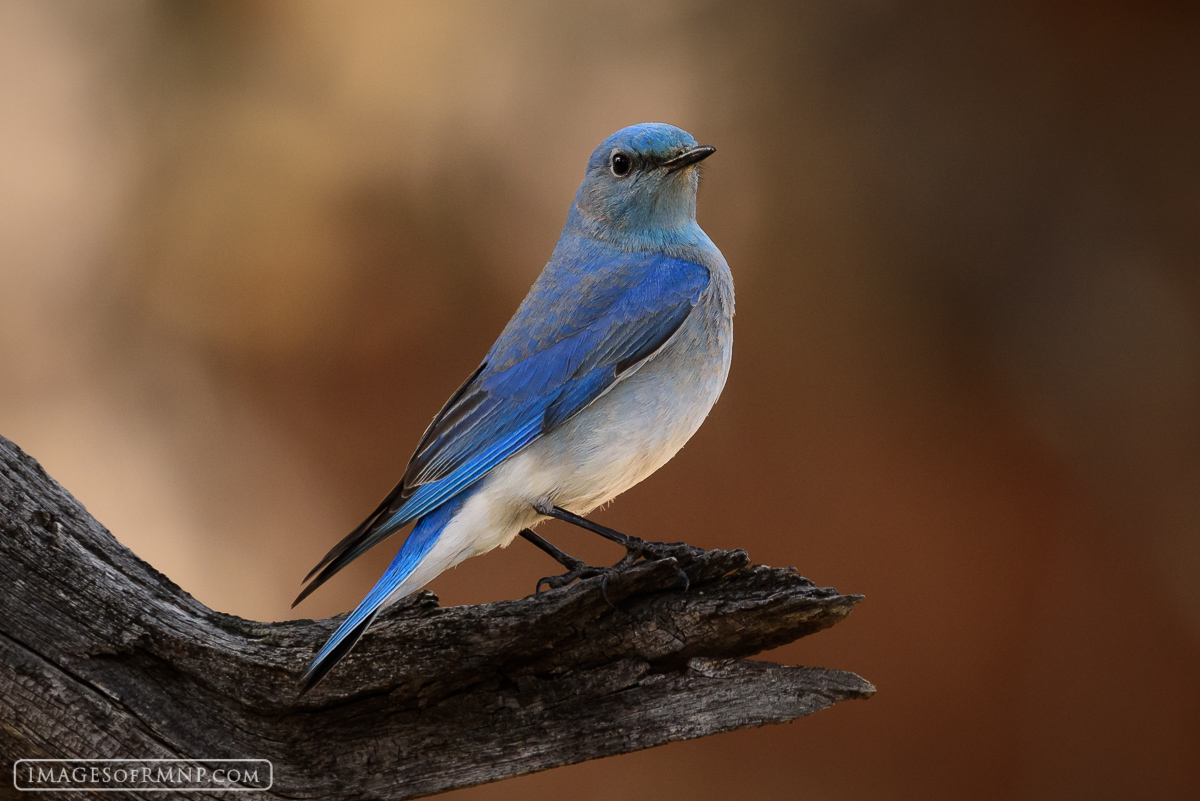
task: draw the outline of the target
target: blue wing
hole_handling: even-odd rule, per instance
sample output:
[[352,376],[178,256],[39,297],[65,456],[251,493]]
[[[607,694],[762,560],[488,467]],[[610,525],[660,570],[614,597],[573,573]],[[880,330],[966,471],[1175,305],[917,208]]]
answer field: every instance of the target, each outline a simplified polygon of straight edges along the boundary
[[699,264],[658,254],[619,251],[592,243],[572,258],[553,258],[479,368],[452,396],[422,437],[401,482],[360,526],[335,547],[306,578],[316,577],[297,598],[296,604],[355,558],[413,520],[417,520],[465,490],[505,460],[580,411],[634,367],[657,351],[681,326],[709,284],[709,271]]

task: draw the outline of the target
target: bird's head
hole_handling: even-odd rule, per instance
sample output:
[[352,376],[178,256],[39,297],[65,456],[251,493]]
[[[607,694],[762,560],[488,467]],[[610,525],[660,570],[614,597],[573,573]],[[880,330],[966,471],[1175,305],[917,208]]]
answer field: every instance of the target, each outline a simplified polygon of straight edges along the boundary
[[596,148],[588,162],[587,173],[575,197],[575,208],[588,228],[599,233],[638,235],[664,233],[684,228],[695,220],[699,162],[716,152],[714,147],[698,144],[691,135],[679,128],[661,123],[643,123],[620,130],[609,137]]

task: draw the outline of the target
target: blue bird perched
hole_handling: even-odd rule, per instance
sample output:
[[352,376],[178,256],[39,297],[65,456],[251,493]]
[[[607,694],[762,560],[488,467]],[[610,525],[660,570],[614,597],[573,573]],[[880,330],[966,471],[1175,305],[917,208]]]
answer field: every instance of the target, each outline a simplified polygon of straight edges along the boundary
[[303,692],[315,685],[355,644],[382,608],[414,591],[460,561],[510,543],[519,533],[560,561],[570,572],[549,581],[551,588],[602,572],[564,554],[528,528],[550,517],[564,519],[626,545],[629,556],[662,556],[663,548],[592,523],[581,517],[646,478],[670,459],[698,429],[723,389],[732,356],[733,279],[724,257],[695,220],[699,163],[716,151],[677,127],[647,122],[617,131],[594,150],[553,254],[521,305],[473,374],[449,399],[422,437],[400,482],[367,519],[332,549],[309,575],[296,604],[353,560],[412,521],[417,523],[383,576],[323,646],[300,679]]

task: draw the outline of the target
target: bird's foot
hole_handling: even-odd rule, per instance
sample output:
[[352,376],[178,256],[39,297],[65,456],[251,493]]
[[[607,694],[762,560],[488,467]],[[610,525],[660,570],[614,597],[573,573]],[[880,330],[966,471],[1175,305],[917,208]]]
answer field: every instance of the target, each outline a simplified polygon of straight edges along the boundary
[[[581,580],[598,576],[602,576],[601,588],[603,593],[606,587],[608,576],[615,571],[611,568],[594,567],[577,558],[567,554],[530,529],[523,529],[518,534],[552,557],[568,570],[567,573],[557,576],[544,577],[538,581],[535,587],[535,595],[540,598],[543,584],[552,590],[567,586],[577,580]],[[606,593],[604,600],[608,601]]]
[[606,582],[607,578],[615,572],[614,568],[590,566],[579,559],[566,573],[556,576],[542,577],[537,583],[536,588],[537,596],[541,594],[543,585],[552,590],[567,586],[577,580],[582,580],[599,576],[604,577]]
[[674,558],[681,562],[692,561],[704,555],[705,549],[682,542],[667,542],[647,541],[631,536],[625,546],[627,550],[626,559],[631,556],[640,557],[649,561]]
[[[634,537],[595,523],[547,501],[540,501],[533,504],[534,510],[542,515],[559,519],[598,534],[626,548],[626,554],[612,569],[615,573],[628,568],[640,558],[650,562],[670,558],[676,559],[676,568],[683,580],[685,593],[690,587],[690,580],[680,563],[691,563],[705,553],[703,549],[681,542],[653,542]],[[523,530],[521,534],[555,558],[562,564],[574,570],[573,562],[564,559],[576,561],[562,553],[531,531]]]
[[609,598],[607,592],[607,586],[609,578],[618,572],[616,567],[598,567],[589,565],[580,560],[573,560],[573,564],[567,572],[561,575],[541,578],[537,583],[535,590],[535,597],[540,598],[543,592],[542,588],[545,584],[549,590],[557,589],[567,586],[575,581],[601,576],[600,588],[602,597],[607,605],[614,610],[618,609]]
[[690,589],[690,579],[683,567],[684,563],[691,562],[704,555],[704,549],[682,542],[661,542],[649,541],[627,535],[629,540],[624,544],[627,554],[614,566],[613,570],[620,571],[634,564],[639,558],[649,562],[672,558],[676,560],[675,568],[683,582],[684,593]]

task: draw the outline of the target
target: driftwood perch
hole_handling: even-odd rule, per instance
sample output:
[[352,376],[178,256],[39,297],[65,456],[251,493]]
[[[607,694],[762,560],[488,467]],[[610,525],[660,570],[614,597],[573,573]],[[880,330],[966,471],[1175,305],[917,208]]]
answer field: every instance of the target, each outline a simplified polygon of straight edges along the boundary
[[[827,628],[843,619],[861,598],[817,587],[791,570],[750,565],[746,552],[714,550],[680,565],[692,582],[684,594],[674,560],[638,563],[607,582],[608,606],[596,578],[526,599],[442,609],[432,593],[418,593],[390,610],[341,666],[309,695],[297,698],[295,679],[338,619],[256,623],[209,610],[122,546],[31,458],[0,436],[0,770],[11,777],[13,760],[24,758],[262,757],[274,762],[275,787],[257,798],[386,799],[410,798],[729,730],[792,720],[846,699],[869,697],[875,688],[854,673],[747,661],[745,657]],[[13,792],[6,777],[0,796]]]

